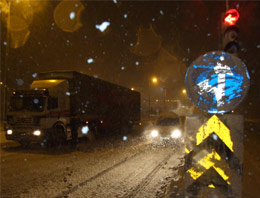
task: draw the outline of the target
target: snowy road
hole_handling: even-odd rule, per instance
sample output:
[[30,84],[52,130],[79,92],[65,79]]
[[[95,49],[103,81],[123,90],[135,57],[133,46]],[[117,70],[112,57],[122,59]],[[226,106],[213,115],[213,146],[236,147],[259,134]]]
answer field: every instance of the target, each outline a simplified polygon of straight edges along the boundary
[[55,198],[70,197],[124,197],[128,198],[133,197],[163,197],[165,192],[171,181],[173,179],[178,177],[177,171],[183,159],[183,150],[179,148],[158,146],[154,146],[148,142],[138,139],[123,141],[119,139],[113,141],[88,144],[85,142],[80,143],[75,150],[71,150],[69,146],[65,146],[59,149],[45,149],[41,148],[37,145],[33,145],[30,149],[25,149],[15,144],[5,144],[1,146],[1,197],[51,197]]

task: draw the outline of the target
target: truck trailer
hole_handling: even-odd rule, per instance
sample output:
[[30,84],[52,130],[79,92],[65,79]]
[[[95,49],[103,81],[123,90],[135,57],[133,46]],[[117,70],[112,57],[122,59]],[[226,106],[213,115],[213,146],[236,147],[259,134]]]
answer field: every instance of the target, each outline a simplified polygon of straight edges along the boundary
[[32,142],[38,142],[42,144],[60,144],[74,138],[86,137],[90,139],[100,136],[112,135],[126,129],[130,129],[134,124],[140,122],[140,93],[124,87],[75,71],[55,71],[51,72],[39,73],[37,79],[32,82],[29,89],[25,90],[15,90],[11,93],[10,100],[8,107],[6,133],[6,139],[17,141],[23,145],[28,145]]

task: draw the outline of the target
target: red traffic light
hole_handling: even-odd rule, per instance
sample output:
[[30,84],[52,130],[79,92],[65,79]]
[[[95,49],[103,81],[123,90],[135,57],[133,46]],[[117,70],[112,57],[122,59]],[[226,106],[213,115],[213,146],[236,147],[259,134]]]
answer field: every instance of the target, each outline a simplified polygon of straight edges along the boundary
[[235,9],[231,9],[229,10],[225,13],[224,22],[225,24],[230,25],[235,25],[239,17],[239,14],[237,10]]

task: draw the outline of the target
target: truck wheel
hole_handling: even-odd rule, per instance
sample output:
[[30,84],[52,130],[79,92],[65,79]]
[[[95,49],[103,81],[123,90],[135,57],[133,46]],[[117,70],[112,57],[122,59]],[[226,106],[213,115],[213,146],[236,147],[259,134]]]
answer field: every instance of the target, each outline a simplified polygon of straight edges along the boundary
[[19,142],[22,147],[25,148],[29,147],[31,143],[29,140],[20,140]]
[[53,134],[53,138],[52,142],[54,146],[60,146],[64,144],[65,144],[66,140],[66,137],[65,132],[63,127],[59,125],[58,125],[54,127]]

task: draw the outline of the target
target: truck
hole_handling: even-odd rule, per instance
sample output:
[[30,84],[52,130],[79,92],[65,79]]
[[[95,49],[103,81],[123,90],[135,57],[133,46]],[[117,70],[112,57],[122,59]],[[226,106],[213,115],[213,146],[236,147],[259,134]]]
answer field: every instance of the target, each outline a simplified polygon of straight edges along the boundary
[[85,137],[92,140],[100,136],[107,136],[131,129],[132,126],[140,121],[140,93],[136,91],[79,72],[73,71],[54,71],[39,73],[37,78],[31,84],[29,89],[17,90],[13,90],[10,96],[7,115],[7,126],[5,127],[6,139],[17,141],[24,146],[28,145],[33,142],[38,142],[42,144],[51,145],[61,144],[69,140]]

